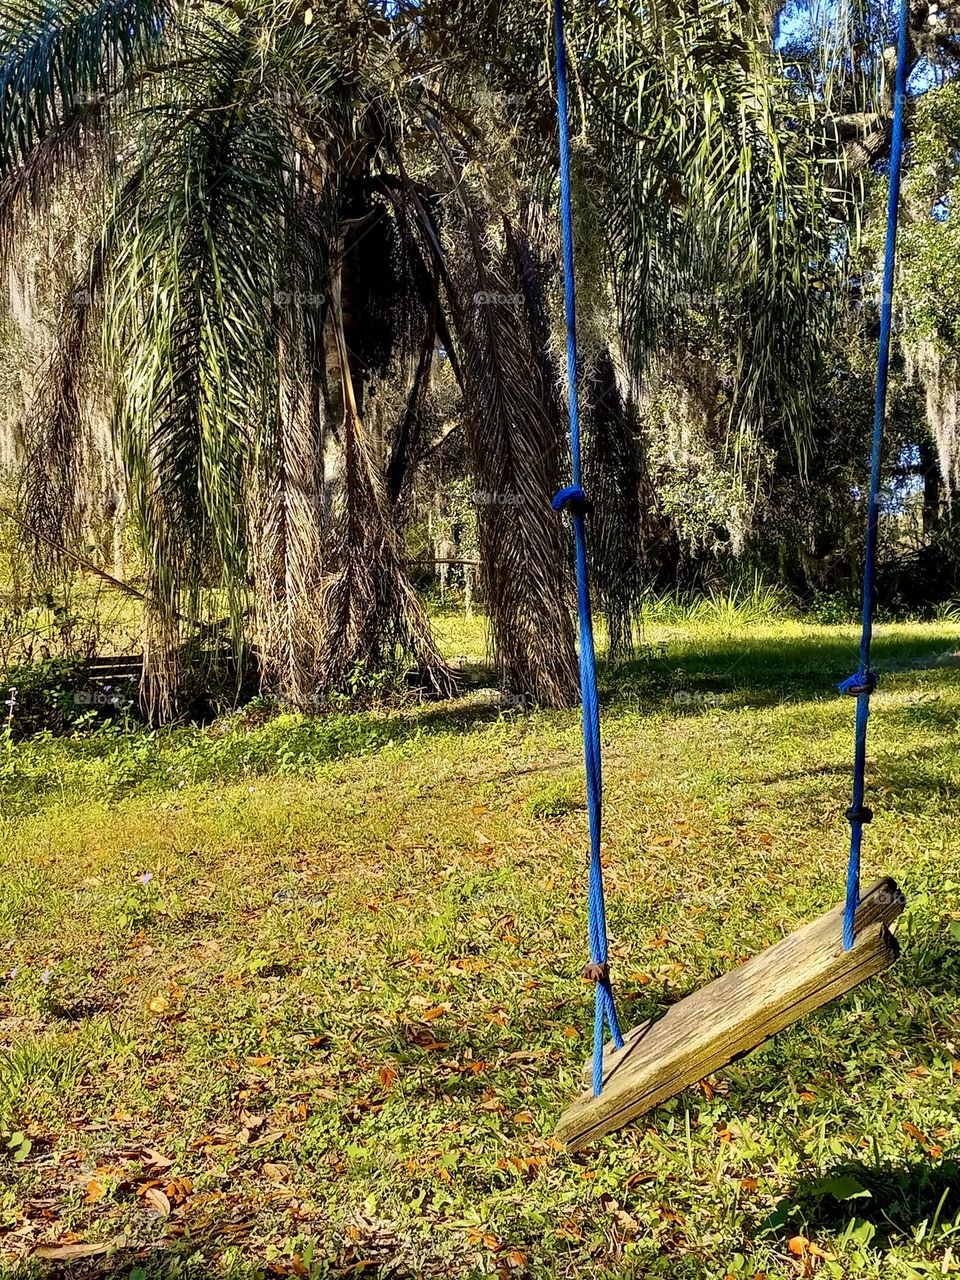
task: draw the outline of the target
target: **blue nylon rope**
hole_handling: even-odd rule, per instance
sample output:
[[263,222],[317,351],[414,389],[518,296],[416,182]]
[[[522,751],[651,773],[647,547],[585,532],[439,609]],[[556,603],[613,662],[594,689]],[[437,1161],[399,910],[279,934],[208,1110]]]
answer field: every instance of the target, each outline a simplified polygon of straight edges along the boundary
[[871,696],[877,680],[870,670],[871,647],[874,621],[882,440],[886,414],[891,345],[898,222],[904,147],[904,115],[908,79],[910,0],[901,0],[885,253],[875,405],[868,500],[867,530],[863,586],[862,628],[859,672],[839,686],[846,691],[856,691],[857,700],[852,804],[848,814],[851,830],[843,935],[844,950],[849,950],[854,944],[856,911],[860,897],[860,865],[864,823],[871,821],[872,815],[865,805],[867,732]]
[[608,950],[601,857],[602,778],[599,713],[595,650],[589,588],[585,518],[586,497],[582,488],[582,457],[577,382],[577,350],[574,260],[570,178],[570,157],[566,51],[564,35],[563,0],[554,0],[554,33],[560,163],[560,205],[562,233],[572,485],[555,496],[552,504],[556,510],[570,509],[574,533],[579,625],[579,663],[590,842],[588,909],[588,930],[592,964],[603,967],[603,975],[595,984],[593,1087],[595,1096],[602,1092],[604,1035],[607,1024],[616,1048],[624,1046],[607,970]]

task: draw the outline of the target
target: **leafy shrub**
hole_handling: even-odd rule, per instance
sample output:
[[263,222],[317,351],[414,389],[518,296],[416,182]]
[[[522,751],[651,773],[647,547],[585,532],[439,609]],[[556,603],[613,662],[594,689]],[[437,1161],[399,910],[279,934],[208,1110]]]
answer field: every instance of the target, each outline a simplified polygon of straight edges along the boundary
[[0,709],[3,714],[0,730],[14,738],[24,738],[43,731],[62,732],[92,720],[92,712],[76,695],[76,673],[80,664],[77,659],[50,659],[5,668],[0,673]]
[[854,621],[855,610],[849,599],[837,592],[817,592],[807,612],[809,619],[823,625],[840,625]]

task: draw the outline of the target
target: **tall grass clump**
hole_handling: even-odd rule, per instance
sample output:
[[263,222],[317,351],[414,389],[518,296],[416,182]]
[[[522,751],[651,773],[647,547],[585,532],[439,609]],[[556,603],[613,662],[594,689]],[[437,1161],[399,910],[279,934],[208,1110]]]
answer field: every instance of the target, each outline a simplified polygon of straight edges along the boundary
[[733,631],[751,626],[781,622],[796,617],[796,603],[785,588],[766,581],[758,572],[751,576],[738,577],[725,584],[713,584],[704,593],[678,589],[666,594],[648,594],[643,607],[643,618],[646,623],[676,626],[691,625],[705,626],[723,631]]

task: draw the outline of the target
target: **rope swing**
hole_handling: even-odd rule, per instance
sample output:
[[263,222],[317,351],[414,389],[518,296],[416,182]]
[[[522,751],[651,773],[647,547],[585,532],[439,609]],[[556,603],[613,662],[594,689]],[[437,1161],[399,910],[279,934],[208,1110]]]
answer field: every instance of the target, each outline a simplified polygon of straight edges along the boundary
[[[583,975],[595,983],[594,1052],[586,1074],[593,1086],[562,1115],[557,1132],[571,1150],[579,1150],[754,1048],[785,1027],[891,965],[900,951],[888,927],[904,908],[903,896],[893,880],[885,879],[861,893],[860,870],[863,828],[874,816],[865,803],[867,727],[877,677],[870,664],[875,605],[882,450],[890,361],[898,220],[904,149],[904,119],[908,77],[910,0],[901,0],[880,332],[867,511],[859,671],[837,687],[857,699],[852,803],[846,814],[852,832],[844,903],[623,1036],[620,1029],[610,980],[601,855],[602,771],[596,660],[588,575],[586,519],[592,508],[584,489],[578,394],[575,270],[571,201],[569,124],[563,0],[553,0],[560,195],[566,333],[571,483],[553,498],[553,509],[569,513],[573,525],[579,625],[579,669],[590,842],[588,905],[590,960]],[[613,1044],[604,1050],[606,1028]]]

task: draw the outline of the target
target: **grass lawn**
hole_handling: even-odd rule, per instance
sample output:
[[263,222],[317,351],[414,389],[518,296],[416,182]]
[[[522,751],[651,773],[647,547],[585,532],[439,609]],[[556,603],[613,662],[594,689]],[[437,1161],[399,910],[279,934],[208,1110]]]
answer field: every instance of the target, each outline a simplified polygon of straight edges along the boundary
[[[0,1270],[4,1276],[578,1277],[922,1277],[960,1272],[960,920],[957,787],[960,770],[960,628],[929,624],[879,628],[870,775],[876,822],[867,830],[865,876],[894,872],[908,894],[899,966],[582,1156],[569,1157],[550,1136],[589,1052],[592,992],[578,977],[585,958],[585,811],[577,714],[499,710],[480,695],[400,713],[305,718],[251,711],[203,730],[101,733],[0,746]],[[692,990],[842,897],[854,706],[831,686],[857,666],[854,630],[757,621],[737,630],[719,614],[650,627],[641,659],[605,678],[606,856],[614,979],[627,1026]],[[479,627],[442,619],[448,650],[478,654]]]

